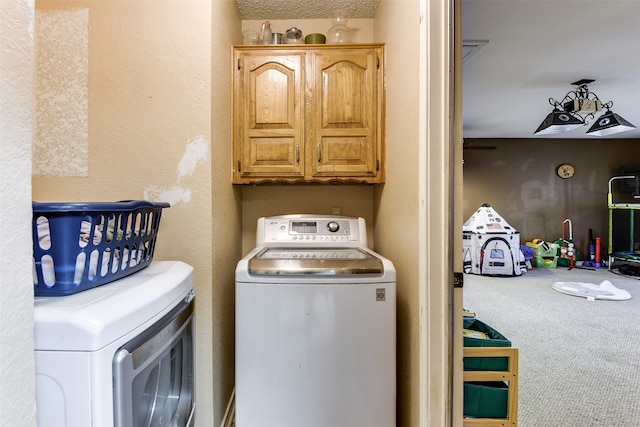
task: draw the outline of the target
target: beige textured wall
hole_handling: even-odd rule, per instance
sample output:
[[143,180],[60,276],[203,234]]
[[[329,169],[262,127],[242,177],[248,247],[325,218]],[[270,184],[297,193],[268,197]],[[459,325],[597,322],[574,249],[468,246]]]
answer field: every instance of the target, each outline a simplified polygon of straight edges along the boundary
[[375,33],[377,41],[386,41],[387,101],[386,105],[387,183],[375,189],[374,206],[376,249],[394,262],[397,272],[397,388],[398,426],[418,426],[419,380],[421,373],[419,369],[419,274],[418,242],[419,204],[418,186],[419,178],[419,57],[417,53],[419,48],[419,12],[417,2],[386,0],[381,0],[376,17]]
[[151,1],[117,2],[106,0],[80,2],[38,1],[37,10],[51,12],[80,8],[89,9],[88,108],[88,174],[87,178],[64,176],[39,176],[33,178],[33,199],[41,201],[107,201],[144,198],[154,201],[169,201],[173,206],[164,211],[155,256],[156,260],[182,260],[194,266],[196,273],[197,354],[196,358],[197,426],[219,425],[233,385],[233,267],[239,254],[239,202],[237,193],[230,184],[227,161],[230,157],[230,45],[239,41],[240,25],[235,1]]
[[[217,0],[212,2],[212,14],[211,23],[212,29],[211,76],[211,181],[211,213],[212,231],[210,241],[203,242],[212,250],[212,264],[211,301],[212,339],[203,343],[213,348],[212,385],[211,389],[214,412],[214,423],[198,418],[198,426],[220,426],[224,412],[235,383],[234,359],[235,267],[237,262],[241,257],[241,242],[242,210],[240,189],[231,185],[232,133],[232,124],[231,45],[241,43],[241,25],[235,0]],[[208,366],[203,367],[206,378]]]
[[[588,254],[588,230],[593,229],[594,237],[601,237],[603,246],[607,240],[608,226],[607,191],[609,178],[618,174],[618,167],[622,164],[640,164],[639,140],[612,140],[591,138],[575,140],[543,139],[495,140],[466,140],[471,144],[494,146],[495,150],[464,150],[464,217],[466,221],[482,203],[488,203],[520,232],[522,244],[535,238],[552,241],[561,237],[563,219],[568,218],[572,220],[574,241],[580,252],[580,258]],[[572,179],[561,179],[556,174],[557,167],[564,163],[572,164],[576,171]],[[569,232],[567,224],[565,234]]]
[[363,217],[367,221],[369,247],[375,247],[375,237],[372,233],[374,219],[373,214],[373,195],[374,187],[369,185],[346,185],[274,186],[250,186],[243,188],[243,229],[242,250],[245,254],[255,247],[257,219],[263,216],[267,216],[287,214],[330,214],[332,207],[342,207],[342,215]]
[[28,2],[10,1],[0,1],[0,8],[0,424],[8,426],[35,427],[35,379],[33,327],[33,300],[31,224],[31,147],[33,118],[34,54],[31,27],[34,16],[33,5]]

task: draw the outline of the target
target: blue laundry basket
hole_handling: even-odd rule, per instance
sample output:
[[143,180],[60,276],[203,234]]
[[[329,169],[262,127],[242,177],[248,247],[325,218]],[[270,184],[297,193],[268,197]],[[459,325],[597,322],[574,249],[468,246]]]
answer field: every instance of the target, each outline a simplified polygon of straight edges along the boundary
[[148,266],[152,260],[160,221],[163,208],[171,207],[168,203],[154,203],[146,201],[122,201],[107,203],[33,203],[33,222],[34,292],[36,296],[62,296],[72,294],[111,282],[134,273]]

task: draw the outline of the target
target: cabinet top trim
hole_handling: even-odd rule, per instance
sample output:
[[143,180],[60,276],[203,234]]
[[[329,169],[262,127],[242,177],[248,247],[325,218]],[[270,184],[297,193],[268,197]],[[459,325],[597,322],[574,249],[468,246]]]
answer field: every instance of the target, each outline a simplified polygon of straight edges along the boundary
[[259,50],[263,51],[276,50],[284,50],[288,51],[303,50],[324,50],[356,48],[381,48],[386,45],[383,43],[369,43],[367,44],[290,44],[268,45],[234,45],[233,48],[237,50]]

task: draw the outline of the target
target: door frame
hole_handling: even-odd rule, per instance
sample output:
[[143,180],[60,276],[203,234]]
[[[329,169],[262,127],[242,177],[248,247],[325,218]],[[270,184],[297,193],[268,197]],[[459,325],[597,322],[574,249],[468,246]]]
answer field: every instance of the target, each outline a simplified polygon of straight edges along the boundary
[[454,272],[462,272],[462,242],[462,135],[461,102],[462,77],[460,0],[446,0],[438,1],[420,0],[420,113],[419,138],[420,143],[419,198],[419,301],[420,307],[419,336],[419,423],[421,427],[434,426],[462,426],[462,289],[454,286]]

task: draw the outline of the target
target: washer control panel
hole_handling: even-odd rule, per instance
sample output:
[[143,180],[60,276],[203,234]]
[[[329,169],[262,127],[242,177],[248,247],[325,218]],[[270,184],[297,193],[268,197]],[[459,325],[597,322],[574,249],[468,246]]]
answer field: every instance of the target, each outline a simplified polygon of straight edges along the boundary
[[281,216],[266,217],[258,219],[257,242],[258,246],[278,244],[287,244],[291,246],[302,245],[307,246],[312,245],[355,246],[366,245],[366,226],[362,218],[327,215],[323,216],[317,215],[285,215]]

